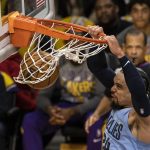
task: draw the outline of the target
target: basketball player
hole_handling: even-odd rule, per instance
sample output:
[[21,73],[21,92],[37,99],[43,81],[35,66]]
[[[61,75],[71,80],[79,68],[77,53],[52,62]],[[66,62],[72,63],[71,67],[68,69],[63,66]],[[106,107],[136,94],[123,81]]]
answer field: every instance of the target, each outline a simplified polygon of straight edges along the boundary
[[[125,55],[125,54],[121,49],[118,42],[114,36],[106,36],[105,38],[108,42],[109,47],[111,52],[117,57],[120,62],[122,68],[123,69],[116,74],[109,68],[107,68],[106,60],[104,51],[94,56],[89,58],[87,62],[90,69],[95,75],[107,88],[111,88],[111,95],[113,103],[119,107],[124,107],[124,109],[115,109],[113,108],[109,117],[105,131],[103,139],[103,144],[102,146],[104,150],[107,149],[114,150],[119,149],[142,150],[140,149],[149,150],[150,148],[150,105],[149,92],[150,84],[149,79],[145,74],[144,82],[136,69],[129,59]],[[89,32],[94,38],[98,38],[98,33],[103,32],[102,28],[95,26],[97,27],[89,27]]]
[[[134,63],[135,66],[140,68],[146,72],[149,77],[150,77],[150,64],[145,60],[145,56],[147,49],[147,36],[141,31],[137,29],[129,29],[124,38],[124,40],[123,49],[126,54],[130,60]],[[108,100],[110,99],[106,97],[104,98],[103,98],[97,108],[92,115],[86,122],[86,127],[85,127],[87,132],[89,132],[89,128],[98,120],[99,120],[103,113],[104,114],[105,114],[104,111],[106,112],[111,109],[107,108],[107,107],[111,102]]]

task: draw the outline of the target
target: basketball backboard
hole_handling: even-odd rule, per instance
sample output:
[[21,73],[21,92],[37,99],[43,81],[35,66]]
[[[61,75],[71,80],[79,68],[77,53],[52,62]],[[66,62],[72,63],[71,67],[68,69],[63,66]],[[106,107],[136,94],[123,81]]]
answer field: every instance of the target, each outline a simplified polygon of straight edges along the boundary
[[[54,12],[55,14],[54,7],[54,0],[12,0],[0,0],[0,63],[1,61],[1,57],[6,57],[4,56],[3,55],[4,52],[7,58],[8,56],[9,58],[10,52],[12,55],[13,47],[10,43],[10,39],[8,31],[8,14],[14,11],[17,11],[22,14],[27,16],[31,16],[37,18],[41,18],[50,19],[54,17]],[[14,51],[15,53],[15,50]]]

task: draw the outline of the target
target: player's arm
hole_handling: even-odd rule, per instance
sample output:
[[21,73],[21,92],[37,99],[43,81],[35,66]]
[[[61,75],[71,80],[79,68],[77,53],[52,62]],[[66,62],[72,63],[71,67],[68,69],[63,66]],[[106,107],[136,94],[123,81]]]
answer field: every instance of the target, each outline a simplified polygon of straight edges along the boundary
[[111,110],[111,100],[110,102],[109,97],[105,96],[103,96],[103,97],[100,101],[96,109],[92,115],[86,120],[85,127],[86,132],[89,133],[89,129],[95,122],[99,120],[101,116],[105,115],[107,113]]
[[129,60],[125,55],[123,51],[121,49],[117,40],[114,36],[109,36],[105,38],[108,41],[111,52],[118,58],[122,67],[124,74],[127,85],[131,94],[132,99],[132,103],[135,110],[140,117],[146,121],[148,119],[146,118],[150,116],[150,101],[146,91],[144,82],[142,79],[142,78],[135,67]]
[[[88,68],[90,69],[90,70],[104,86],[109,89],[113,86],[113,79],[115,75],[115,74],[112,69],[108,67],[107,62],[106,55],[105,57],[105,53],[106,52],[102,51],[96,55],[93,56],[88,58],[87,61]],[[100,38],[97,36],[98,34],[103,32],[102,28],[101,28],[97,26],[91,26],[87,28],[89,33],[90,33],[93,38]],[[94,49],[90,49],[91,52]]]
[[150,100],[148,95],[147,97],[147,93],[146,90],[145,85],[142,78],[135,67],[134,66],[128,59],[128,58],[124,56],[125,57],[120,58],[120,62],[123,69],[124,74],[126,82],[131,93],[132,101],[133,106],[135,110],[140,117],[144,117],[146,120],[146,117],[150,116]]
[[115,74],[112,69],[111,69],[107,67],[107,63],[105,53],[103,50],[102,52],[101,52],[98,54],[88,58],[87,61],[88,68],[90,69],[90,70],[97,78],[106,88],[111,88],[113,85],[113,79],[115,75]]
[[97,108],[94,113],[100,117],[104,115],[110,111],[111,110],[111,106],[112,102],[109,97],[105,96],[104,96],[100,102]]

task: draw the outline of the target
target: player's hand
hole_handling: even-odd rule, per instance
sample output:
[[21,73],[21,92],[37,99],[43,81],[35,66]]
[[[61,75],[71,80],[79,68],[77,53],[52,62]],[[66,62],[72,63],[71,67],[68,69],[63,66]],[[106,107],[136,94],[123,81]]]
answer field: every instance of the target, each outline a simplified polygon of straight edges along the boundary
[[95,39],[99,39],[99,35],[100,33],[104,34],[103,28],[98,26],[87,26],[88,33]]
[[116,58],[120,58],[124,56],[125,55],[119,44],[117,39],[116,39],[114,35],[110,36],[106,36],[105,38],[107,41],[111,52],[116,56],[118,57]]
[[100,117],[100,116],[96,114],[93,114],[86,120],[85,125],[85,130],[88,134],[89,133],[89,129],[92,125],[96,123]]

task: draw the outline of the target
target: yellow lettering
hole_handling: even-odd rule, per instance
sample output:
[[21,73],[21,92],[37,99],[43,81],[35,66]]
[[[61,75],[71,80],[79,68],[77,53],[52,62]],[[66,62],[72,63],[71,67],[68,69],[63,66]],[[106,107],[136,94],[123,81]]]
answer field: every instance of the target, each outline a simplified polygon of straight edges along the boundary
[[92,92],[94,84],[96,83],[92,82],[85,81],[81,82],[76,82],[68,81],[67,84],[67,88],[68,92],[70,92],[73,96],[80,97],[81,100],[82,98],[83,100],[83,97],[81,98],[82,95],[82,93]]

